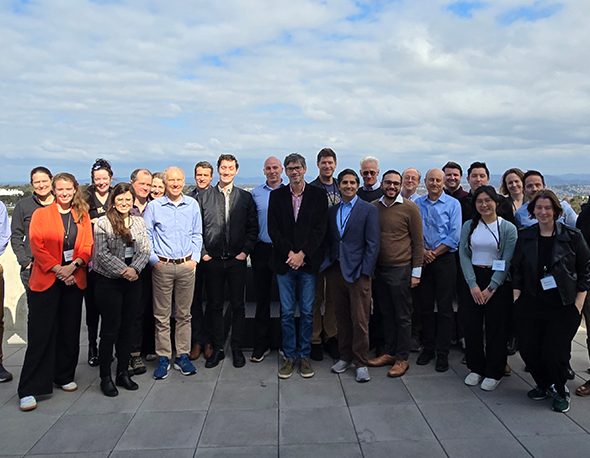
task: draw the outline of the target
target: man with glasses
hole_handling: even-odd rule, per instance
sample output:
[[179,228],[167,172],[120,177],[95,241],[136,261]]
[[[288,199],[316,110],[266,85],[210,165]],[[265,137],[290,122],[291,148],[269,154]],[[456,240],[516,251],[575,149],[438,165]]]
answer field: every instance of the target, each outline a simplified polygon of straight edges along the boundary
[[[291,377],[298,360],[300,375],[305,378],[313,377],[314,373],[310,361],[313,309],[317,273],[324,258],[324,242],[327,224],[328,200],[325,192],[316,187],[307,185],[304,179],[306,168],[305,158],[299,154],[294,153],[287,156],[283,162],[289,181],[289,186],[280,187],[270,193],[268,216],[268,231],[273,244],[271,265],[277,276],[281,307],[282,344],[285,360],[278,373],[278,377],[284,379]],[[298,348],[294,315],[298,298],[300,314]]]
[[402,173],[402,185],[401,192],[401,196],[414,202],[420,197],[417,193],[417,189],[420,183],[421,175],[418,169],[412,167],[405,169]]
[[360,162],[360,172],[363,182],[363,186],[358,189],[357,193],[358,197],[365,201],[370,202],[380,198],[383,194],[383,191],[380,185],[379,178],[379,161],[376,157],[370,156],[365,156]]

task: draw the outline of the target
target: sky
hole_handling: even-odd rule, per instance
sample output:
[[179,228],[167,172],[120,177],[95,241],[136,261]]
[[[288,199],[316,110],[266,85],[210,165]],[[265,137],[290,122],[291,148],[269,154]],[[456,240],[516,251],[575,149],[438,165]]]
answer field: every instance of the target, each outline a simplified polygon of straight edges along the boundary
[[590,36],[587,29],[590,7],[589,0],[548,1],[540,0],[449,1],[441,0],[286,0],[160,1],[118,0],[0,0],[0,182],[26,182],[30,168],[42,164],[56,171],[69,171],[87,182],[93,161],[100,156],[112,162],[116,177],[126,177],[136,166],[159,170],[178,164],[191,176],[194,164],[202,159],[215,163],[220,153],[233,153],[240,162],[240,177],[262,178],[262,161],[271,154],[283,159],[288,153],[299,152],[308,159],[308,179],[317,175],[315,156],[322,147],[332,147],[338,155],[338,169],[357,166],[362,156],[371,155],[381,159],[381,170],[414,166],[424,171],[453,159],[467,168],[472,161],[485,160],[494,174],[511,167],[535,168],[549,174],[589,172],[590,142]]

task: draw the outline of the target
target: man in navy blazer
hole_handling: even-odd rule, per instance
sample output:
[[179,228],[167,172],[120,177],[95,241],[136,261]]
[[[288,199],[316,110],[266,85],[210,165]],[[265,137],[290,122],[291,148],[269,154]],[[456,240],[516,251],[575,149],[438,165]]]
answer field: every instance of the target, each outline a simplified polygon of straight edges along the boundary
[[356,194],[360,184],[359,176],[352,169],[344,169],[338,176],[338,180],[342,201],[329,209],[328,220],[328,259],[326,263],[327,295],[336,305],[336,312],[340,358],[332,367],[333,373],[342,373],[352,366],[356,366],[356,382],[368,382],[370,378],[367,367],[369,347],[368,327],[371,303],[371,279],[376,265],[380,242],[380,234],[378,212],[375,206],[359,198]]

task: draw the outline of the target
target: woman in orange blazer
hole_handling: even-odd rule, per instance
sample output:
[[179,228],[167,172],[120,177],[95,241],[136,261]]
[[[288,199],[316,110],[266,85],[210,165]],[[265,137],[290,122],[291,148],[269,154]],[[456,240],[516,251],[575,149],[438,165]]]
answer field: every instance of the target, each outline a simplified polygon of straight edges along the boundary
[[28,343],[18,389],[21,411],[35,410],[37,403],[35,397],[52,393],[53,383],[65,391],[73,391],[78,389],[74,379],[78,358],[83,291],[86,287],[86,266],[92,255],[93,239],[88,207],[74,176],[68,173],[60,173],[53,177],[52,184],[55,200],[53,204],[35,211],[31,220],[29,233],[33,262],[29,285],[30,289],[28,321]]

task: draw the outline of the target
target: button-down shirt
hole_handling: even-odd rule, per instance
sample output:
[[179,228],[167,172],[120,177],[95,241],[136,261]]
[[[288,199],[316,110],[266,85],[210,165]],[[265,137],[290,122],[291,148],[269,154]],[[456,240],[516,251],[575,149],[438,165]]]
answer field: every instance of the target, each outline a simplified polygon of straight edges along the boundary
[[302,205],[303,193],[305,192],[305,188],[308,184],[304,183],[303,188],[300,194],[295,194],[293,191],[292,187],[290,186],[291,195],[292,199],[292,204],[293,210],[294,220],[297,221],[298,215],[300,209],[301,203]]
[[[528,203],[524,203],[515,213],[515,219],[517,227],[520,228],[529,227],[538,222],[536,218],[531,218],[528,211]],[[562,214],[557,221],[572,227],[576,227],[577,215],[571,206],[567,201],[563,200],[560,203],[564,212]]]
[[183,195],[179,202],[174,203],[167,196],[151,201],[146,208],[144,218],[151,247],[150,264],[154,265],[159,261],[158,256],[175,259],[191,256],[194,261],[199,262],[202,246],[202,222],[200,209],[196,200]]
[[350,217],[351,211],[358,200],[358,196],[354,195],[356,196],[349,202],[341,201],[340,206],[336,215],[336,222],[341,238],[343,234]]
[[228,185],[223,188],[218,184],[217,189],[224,195],[225,201],[225,215],[224,215],[226,224],[229,220],[230,216],[230,196],[233,189],[233,184]]
[[380,188],[381,184],[382,183],[378,180],[377,182],[370,186],[363,186],[362,189],[366,191],[373,191]]
[[0,255],[3,254],[7,246],[11,236],[10,224],[9,223],[8,213],[4,203],[0,202]]
[[[258,240],[265,243],[271,244],[272,242],[268,233],[268,209],[270,194],[274,189],[266,183],[260,185],[252,190],[252,195],[256,205],[258,218],[259,229]],[[278,187],[285,186],[281,182]]]
[[438,200],[434,201],[429,200],[428,195],[418,198],[415,203],[419,207],[422,217],[423,222],[424,244],[426,250],[433,250],[443,244],[448,247],[450,251],[456,251],[460,240],[461,224],[461,208],[458,200],[444,193],[442,193]]

